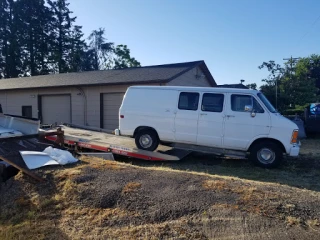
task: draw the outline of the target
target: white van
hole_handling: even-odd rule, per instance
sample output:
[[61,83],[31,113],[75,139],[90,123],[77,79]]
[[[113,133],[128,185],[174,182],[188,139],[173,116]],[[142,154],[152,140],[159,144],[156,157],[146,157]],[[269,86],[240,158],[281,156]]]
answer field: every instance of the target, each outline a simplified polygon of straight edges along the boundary
[[288,119],[279,114],[263,94],[257,90],[224,88],[196,87],[141,86],[134,86],[128,88],[123,99],[119,112],[119,134],[135,138],[136,146],[140,149],[154,151],[160,143],[177,143],[191,149],[201,151],[206,148],[224,155],[239,155],[234,153],[240,153],[247,156],[260,166],[271,167],[278,165],[285,153],[291,156],[298,156],[300,149],[298,139],[298,126]]

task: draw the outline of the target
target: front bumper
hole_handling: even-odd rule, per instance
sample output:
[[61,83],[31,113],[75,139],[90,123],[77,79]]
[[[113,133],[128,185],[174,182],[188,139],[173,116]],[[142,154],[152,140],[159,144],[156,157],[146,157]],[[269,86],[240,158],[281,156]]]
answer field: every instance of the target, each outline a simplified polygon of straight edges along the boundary
[[289,156],[294,157],[300,156],[299,155],[301,143],[300,142],[297,144],[292,145],[292,147],[291,147],[289,152]]

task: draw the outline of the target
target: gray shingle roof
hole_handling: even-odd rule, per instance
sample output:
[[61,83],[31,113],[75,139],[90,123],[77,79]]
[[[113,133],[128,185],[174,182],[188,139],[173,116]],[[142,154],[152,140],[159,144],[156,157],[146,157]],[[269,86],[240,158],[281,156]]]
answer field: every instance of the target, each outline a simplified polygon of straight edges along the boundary
[[88,72],[72,73],[54,74],[31,77],[4,79],[0,80],[0,90],[36,88],[53,87],[64,87],[78,85],[78,86],[101,85],[133,84],[156,83],[165,83],[174,79],[195,67],[199,66],[202,70],[212,85],[215,86],[216,84],[204,61],[197,61],[193,62],[190,62],[171,64],[151,66],[113,70],[89,71]]
[[224,88],[234,88],[243,89],[247,89],[249,88],[244,85],[240,83],[241,84],[228,84],[218,85],[215,87]]

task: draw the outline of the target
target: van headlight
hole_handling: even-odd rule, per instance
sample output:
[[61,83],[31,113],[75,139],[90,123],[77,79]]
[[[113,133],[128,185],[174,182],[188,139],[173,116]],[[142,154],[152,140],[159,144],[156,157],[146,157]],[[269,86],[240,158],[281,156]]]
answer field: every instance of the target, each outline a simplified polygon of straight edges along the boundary
[[291,144],[297,144],[298,142],[298,130],[294,130],[292,133],[291,142]]

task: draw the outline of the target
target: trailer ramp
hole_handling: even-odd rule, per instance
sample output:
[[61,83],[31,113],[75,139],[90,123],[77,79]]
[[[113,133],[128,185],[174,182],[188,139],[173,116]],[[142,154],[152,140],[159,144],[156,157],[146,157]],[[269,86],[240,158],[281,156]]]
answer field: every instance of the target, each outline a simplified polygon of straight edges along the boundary
[[[76,152],[80,152],[89,150],[93,151],[108,152],[118,155],[140,159],[154,161],[177,161],[188,155],[192,151],[186,150],[174,149],[170,147],[159,145],[158,150],[153,152],[149,151],[143,150],[136,148],[135,142],[133,138],[126,137],[113,135],[108,133],[95,131],[61,125],[59,126],[64,133],[64,144],[76,150]],[[46,136],[46,139],[52,141],[56,141],[58,137],[54,136]]]

